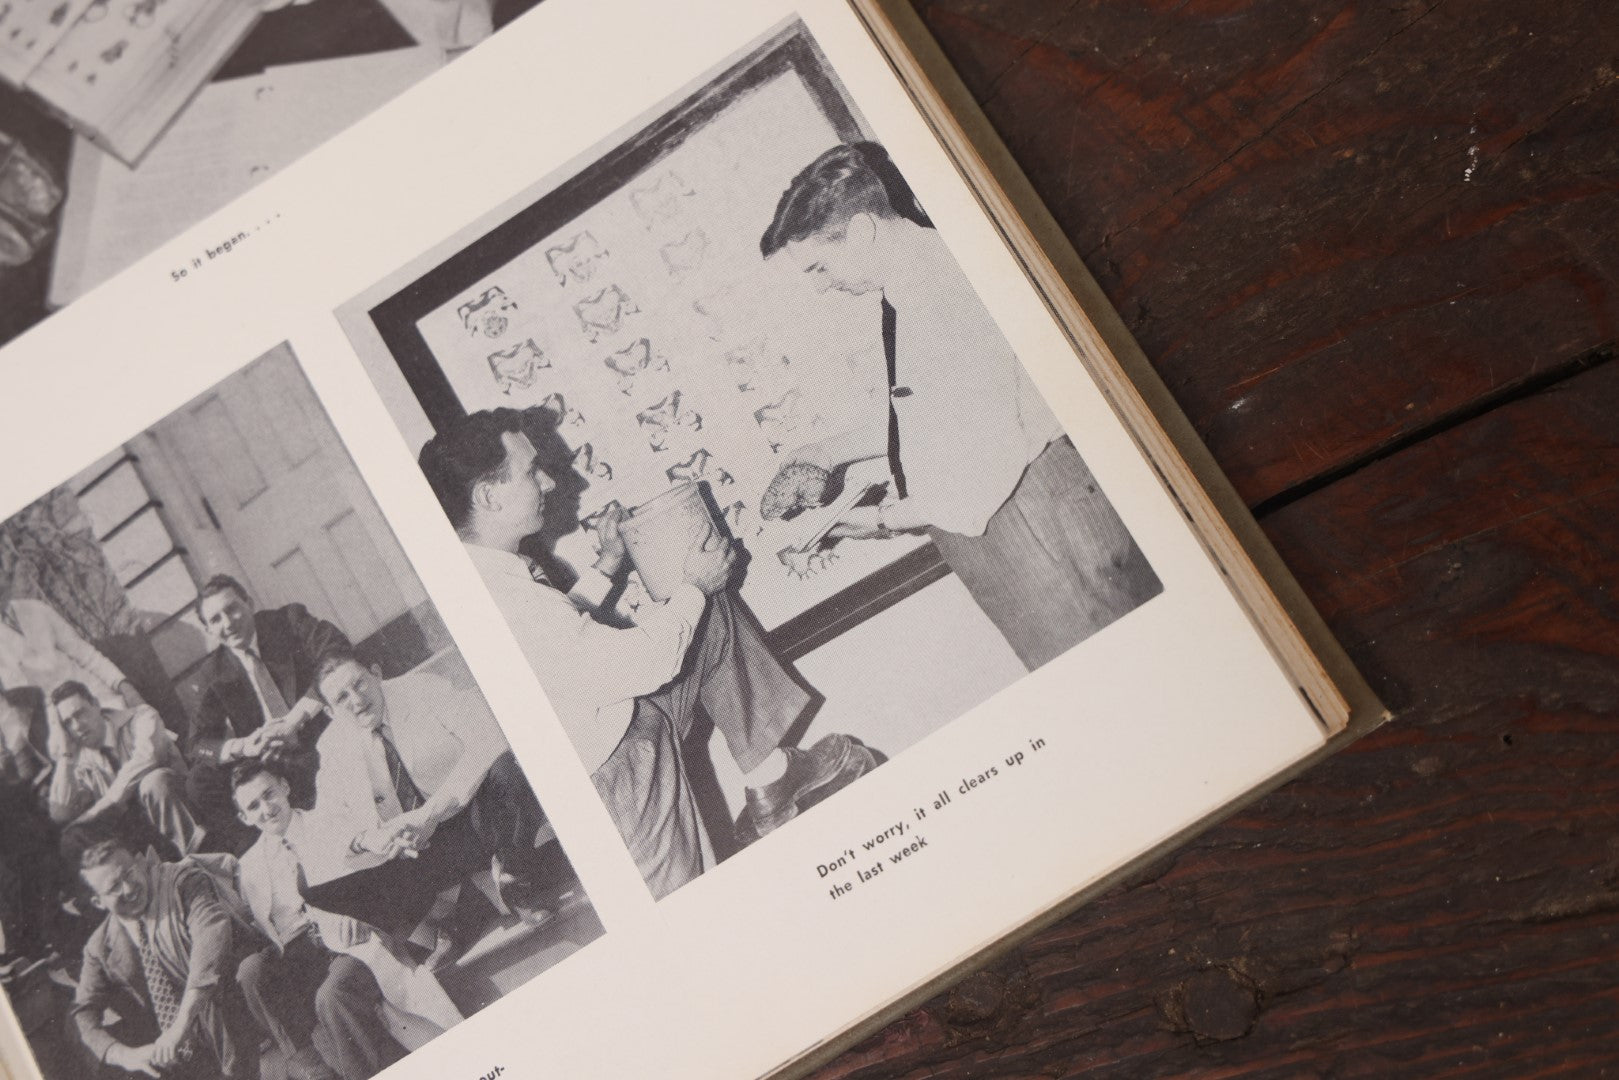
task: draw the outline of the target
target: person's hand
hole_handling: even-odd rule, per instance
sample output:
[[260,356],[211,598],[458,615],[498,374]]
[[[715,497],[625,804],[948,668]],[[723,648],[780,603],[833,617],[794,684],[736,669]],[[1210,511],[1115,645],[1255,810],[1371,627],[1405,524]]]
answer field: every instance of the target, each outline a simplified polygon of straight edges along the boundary
[[403,854],[413,857],[424,848],[438,823],[431,815],[430,803],[413,811],[403,813],[381,824],[378,828],[390,837],[394,855]]
[[143,707],[147,704],[142,696],[126,678],[117,685],[116,690],[124,701],[126,707],[132,709]]
[[262,727],[247,736],[235,740],[237,748],[236,756],[240,758],[258,758],[262,756],[266,748],[266,729]]
[[267,725],[254,732],[249,737],[254,757],[264,757],[280,747],[283,741],[278,736],[276,730]]
[[336,943],[342,948],[353,948],[368,939],[370,935],[369,929],[357,919],[349,916],[337,916],[333,927]]
[[387,825],[396,829],[396,834],[409,840],[412,845],[419,848],[427,844],[440,823],[437,808],[430,800],[422,806],[392,819]]
[[260,739],[265,749],[278,749],[295,740],[301,725],[300,718],[291,714],[266,722],[253,736]]
[[609,503],[602,511],[596,522],[597,544],[600,553],[594,567],[605,576],[611,578],[619,571],[628,555],[627,548],[621,532],[622,523],[629,517],[628,511],[615,501]]
[[828,537],[838,539],[870,539],[887,537],[894,534],[881,524],[878,507],[855,507],[846,512],[828,532]]
[[385,823],[361,833],[357,839],[358,846],[365,851],[388,860],[398,857],[416,857],[417,853],[416,847],[411,838],[391,823]]
[[711,527],[702,544],[688,554],[684,566],[686,581],[711,598],[728,586],[734,567],[736,558],[736,548],[715,530]]
[[107,1063],[125,1071],[153,1077],[161,1077],[161,1073],[154,1061],[155,1044],[139,1047],[135,1047],[119,1044],[110,1049],[106,1057]]
[[175,1024],[161,1034],[151,1046],[150,1062],[162,1071],[178,1063],[180,1048],[187,1031],[180,1024]]

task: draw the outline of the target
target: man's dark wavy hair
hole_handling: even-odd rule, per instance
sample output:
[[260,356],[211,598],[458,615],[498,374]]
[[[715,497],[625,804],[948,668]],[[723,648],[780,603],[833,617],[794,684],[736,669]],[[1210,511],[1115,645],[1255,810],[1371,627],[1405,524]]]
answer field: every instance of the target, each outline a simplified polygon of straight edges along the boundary
[[225,573],[216,573],[210,577],[198,592],[197,603],[200,607],[202,601],[212,596],[227,592],[233,592],[240,598],[251,605],[252,598],[244,585],[237,578]]
[[79,863],[80,870],[86,870],[109,863],[117,852],[123,852],[132,856],[137,854],[136,846],[122,836],[115,835],[104,839],[100,839],[84,848],[80,854]]
[[325,678],[340,667],[352,663],[364,668],[370,668],[352,648],[332,648],[324,654],[315,669],[312,685],[314,692],[329,705],[333,704],[321,693],[320,688]]
[[233,794],[239,788],[260,775],[268,775],[290,784],[290,778],[285,770],[279,766],[261,759],[248,759],[236,765],[230,773],[230,787]]
[[761,254],[768,259],[790,243],[825,233],[838,237],[857,213],[867,213],[880,218],[904,218],[930,229],[933,224],[916,200],[912,190],[881,145],[867,141],[838,145],[822,154],[795,177],[779,200],[773,221],[760,239]]
[[466,525],[471,515],[473,489],[479,482],[495,479],[506,479],[507,451],[501,439],[504,433],[523,433],[525,429],[525,412],[512,408],[498,408],[474,413],[440,429],[422,448],[419,455],[419,464],[430,486],[453,525],[459,530]]

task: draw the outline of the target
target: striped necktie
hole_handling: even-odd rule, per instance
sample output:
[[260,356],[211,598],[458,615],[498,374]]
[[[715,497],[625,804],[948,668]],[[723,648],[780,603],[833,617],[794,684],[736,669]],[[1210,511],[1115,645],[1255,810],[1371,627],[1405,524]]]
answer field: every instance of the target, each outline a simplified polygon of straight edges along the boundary
[[425,805],[426,799],[409,774],[395,745],[384,728],[378,727],[375,733],[381,745],[389,776],[403,812],[409,812]]

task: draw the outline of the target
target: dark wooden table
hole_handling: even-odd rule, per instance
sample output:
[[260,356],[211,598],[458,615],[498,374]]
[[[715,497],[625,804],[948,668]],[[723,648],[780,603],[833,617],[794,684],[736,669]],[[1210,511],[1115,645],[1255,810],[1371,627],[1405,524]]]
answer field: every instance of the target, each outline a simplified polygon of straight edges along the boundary
[[1619,9],[1602,0],[916,0],[922,15],[1294,572],[1397,719],[881,1032],[816,1074],[821,1079],[1117,1076],[1596,1076],[1619,1069],[1619,364]]

